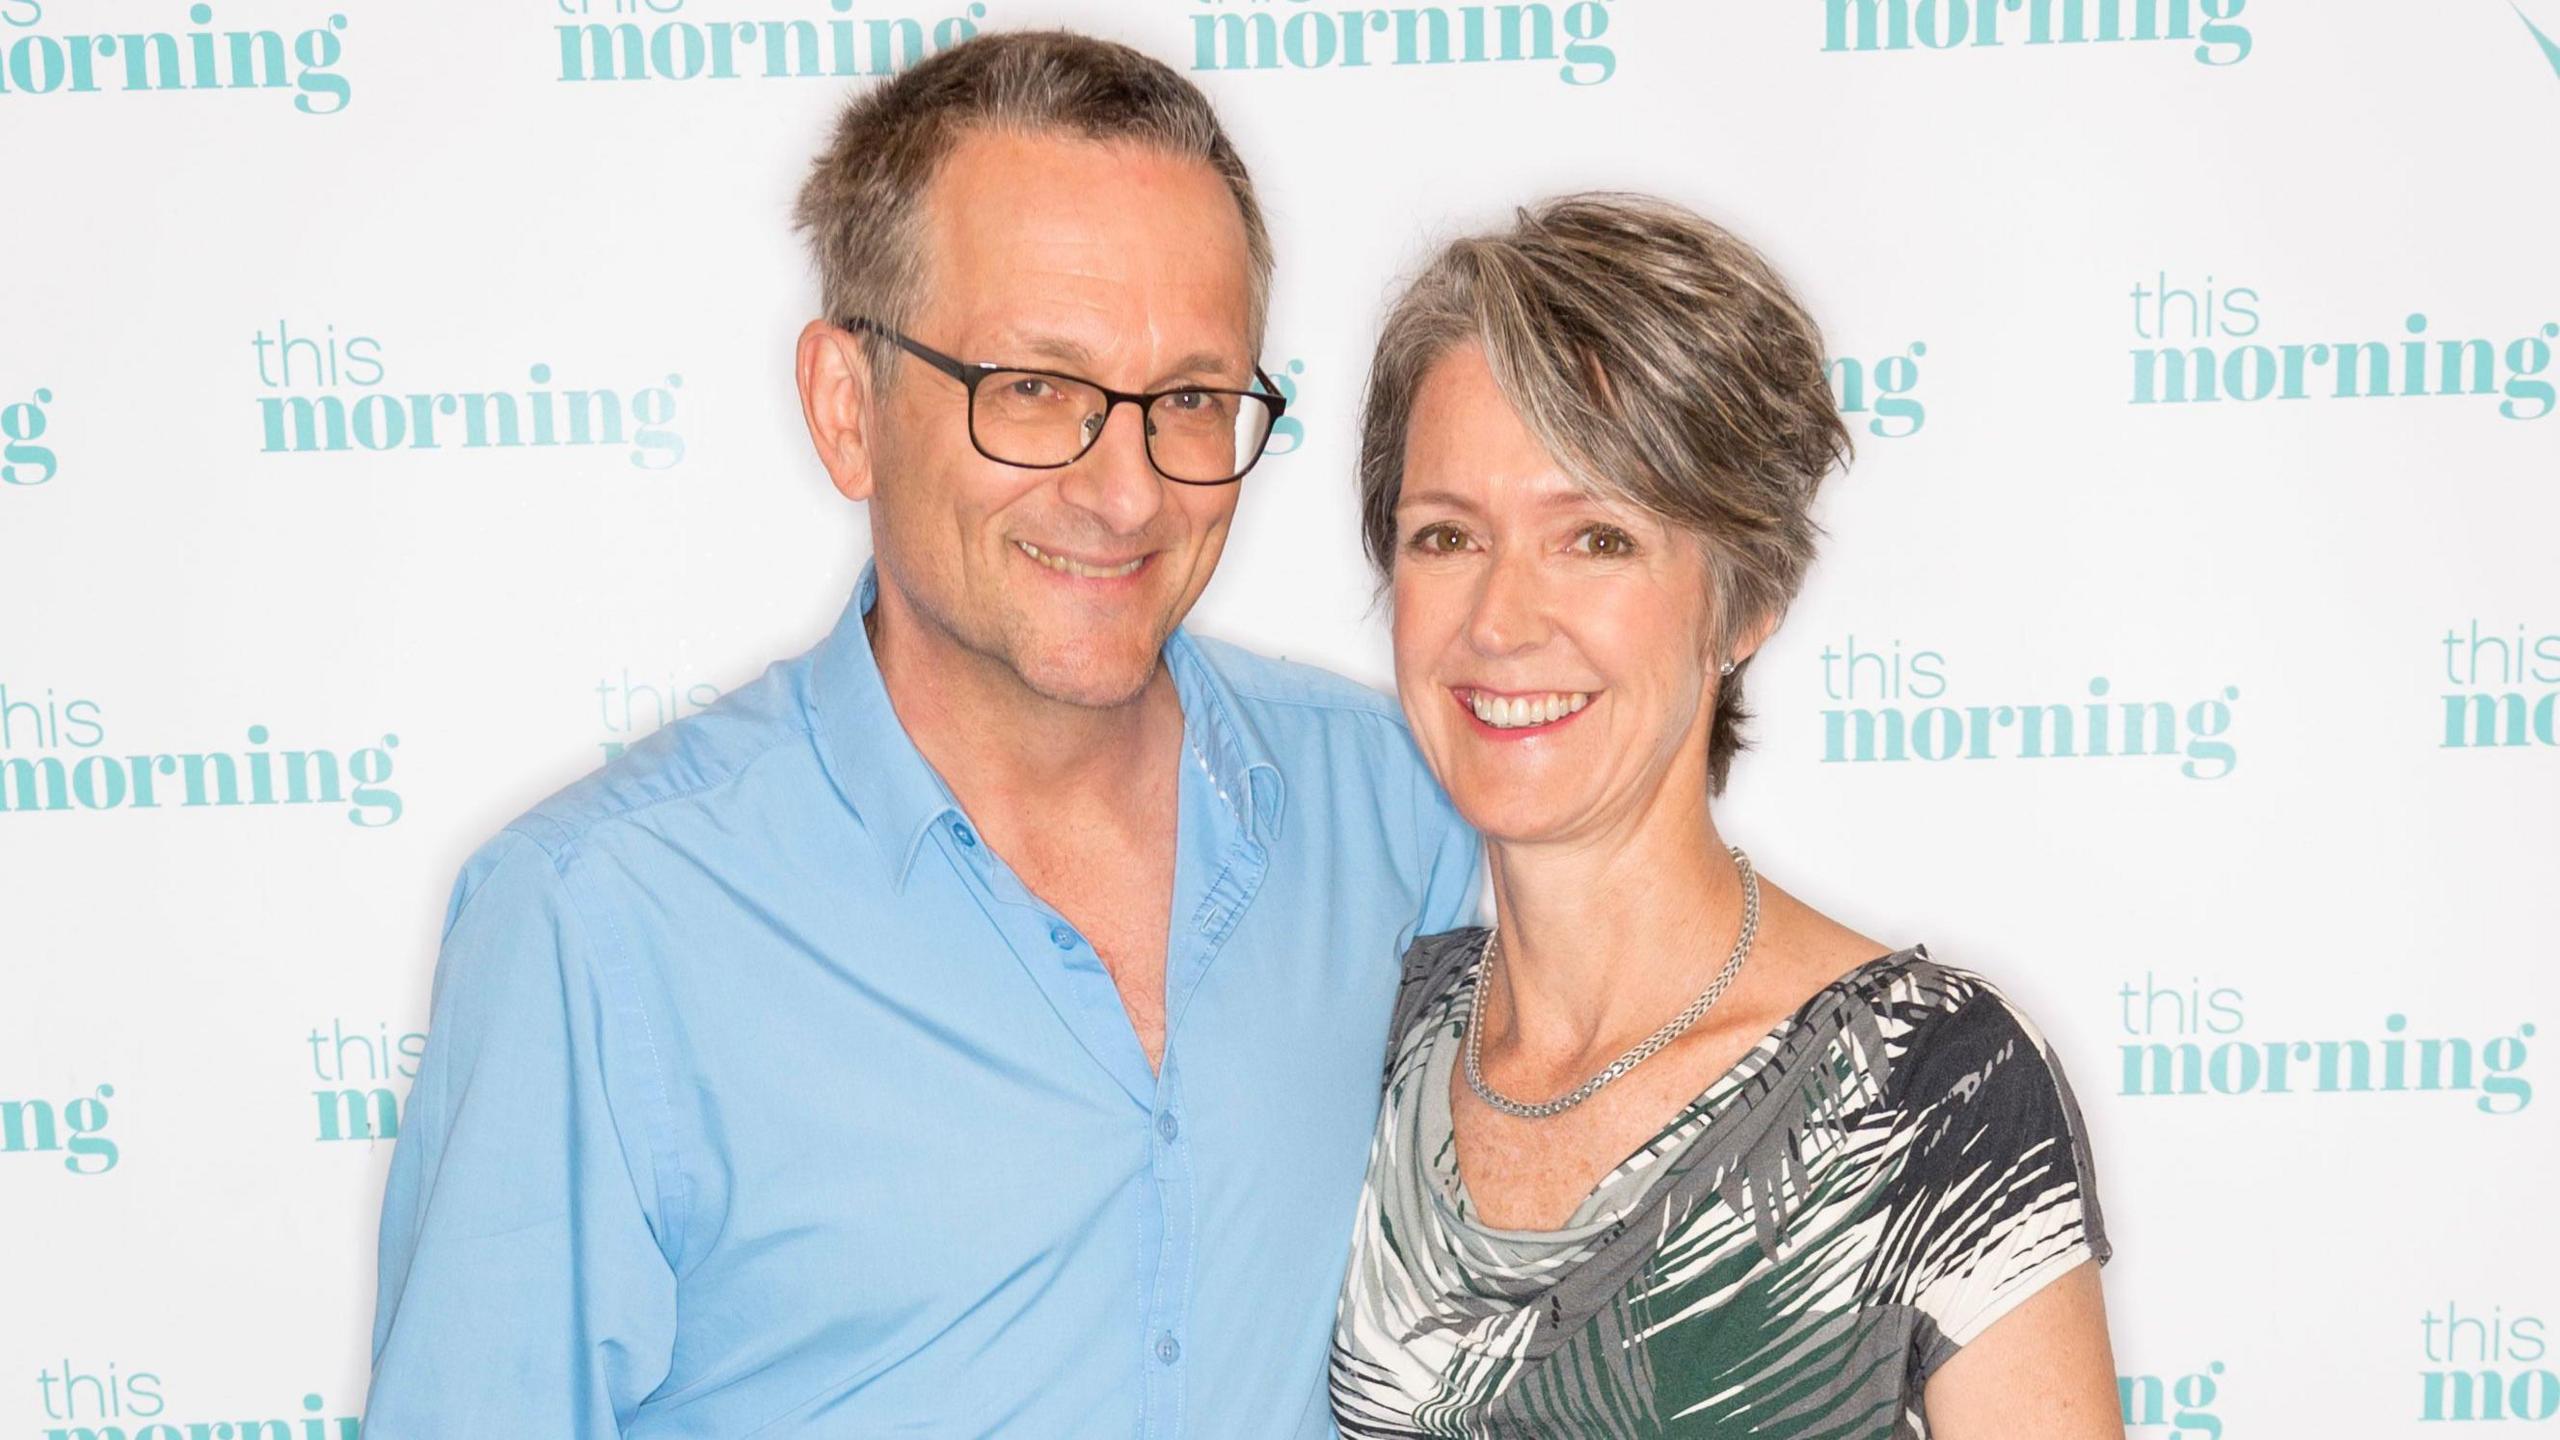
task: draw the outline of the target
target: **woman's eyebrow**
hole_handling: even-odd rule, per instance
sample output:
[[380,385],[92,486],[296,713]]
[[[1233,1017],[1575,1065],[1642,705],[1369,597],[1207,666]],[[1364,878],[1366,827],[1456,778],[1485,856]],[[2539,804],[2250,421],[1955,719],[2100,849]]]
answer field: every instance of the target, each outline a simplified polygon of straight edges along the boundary
[[1398,497],[1396,508],[1401,510],[1409,506],[1437,505],[1475,514],[1481,509],[1472,499],[1444,489],[1407,490]]

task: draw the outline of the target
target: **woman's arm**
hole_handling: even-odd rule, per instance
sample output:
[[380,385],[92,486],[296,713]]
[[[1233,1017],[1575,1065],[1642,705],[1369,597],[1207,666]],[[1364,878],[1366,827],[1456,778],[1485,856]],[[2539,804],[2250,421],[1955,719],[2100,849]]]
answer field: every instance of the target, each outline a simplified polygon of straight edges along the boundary
[[1950,1357],[1929,1380],[1922,1399],[1932,1440],[2012,1440],[2023,1435],[2042,1440],[2122,1440],[2124,1428],[2096,1261],[2077,1266],[2023,1302]]

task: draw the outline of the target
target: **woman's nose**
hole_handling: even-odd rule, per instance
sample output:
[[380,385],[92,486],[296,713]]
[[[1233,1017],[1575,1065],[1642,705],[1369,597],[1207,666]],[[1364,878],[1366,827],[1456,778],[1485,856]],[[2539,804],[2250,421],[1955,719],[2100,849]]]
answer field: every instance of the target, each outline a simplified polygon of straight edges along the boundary
[[1471,646],[1484,655],[1507,655],[1537,648],[1551,634],[1545,578],[1534,556],[1497,554],[1484,570],[1469,620],[1468,633]]

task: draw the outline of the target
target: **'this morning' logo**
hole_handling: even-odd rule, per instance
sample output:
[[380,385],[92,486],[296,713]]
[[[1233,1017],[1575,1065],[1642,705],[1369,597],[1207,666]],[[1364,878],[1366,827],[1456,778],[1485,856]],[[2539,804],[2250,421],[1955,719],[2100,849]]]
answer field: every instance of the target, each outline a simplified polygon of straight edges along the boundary
[[0,406],[0,486],[32,486],[47,483],[59,473],[58,457],[53,447],[41,443],[49,426],[47,407],[55,400],[51,389],[39,386],[33,390],[30,399]]
[[[189,1422],[171,1419],[167,1384],[156,1370],[123,1369],[113,1360],[84,1369],[65,1359],[39,1369],[37,1383],[47,1427],[41,1432],[45,1440],[190,1440],[200,1437],[236,1437],[249,1440],[362,1440],[359,1415],[326,1416],[323,1395],[309,1392],[301,1398],[297,1418],[240,1419],[237,1412],[248,1407],[234,1404],[221,1411],[227,1418]],[[200,1401],[199,1413],[214,1406]]]
[[1894,51],[2147,42],[2192,43],[2192,58],[2209,66],[2232,66],[2246,59],[2254,48],[2251,33],[2241,21],[2247,0],[1825,0],[1825,51]]
[[64,1168],[76,1175],[99,1175],[113,1169],[121,1156],[116,1142],[104,1134],[110,1120],[109,1101],[115,1097],[114,1085],[101,1083],[59,1102],[49,1098],[0,1098],[0,1157],[28,1154],[59,1155]]
[[1573,3],[1413,4],[1351,8],[1320,0],[1196,0],[1191,20],[1192,68],[1199,71],[1344,69],[1489,64],[1550,64],[1561,83],[1576,87],[1604,84],[1618,69],[1614,48],[1606,42],[1611,20],[1610,0],[1577,0]]
[[[1299,413],[1285,413],[1272,423],[1262,458],[1267,459],[1292,453],[1305,442],[1304,421]],[[1306,361],[1294,357],[1268,373],[1273,385],[1288,406],[1298,407],[1300,398],[1300,381],[1306,369]]]
[[2484,1314],[2449,1302],[2441,1312],[2429,1311],[2422,1318],[2422,1350],[2427,1366],[2420,1374],[2419,1420],[2426,1421],[2549,1421],[2560,1415],[2560,1375],[2550,1365],[2547,1331],[2543,1318],[2531,1315],[2505,1316],[2501,1307],[2492,1307]]
[[299,392],[259,396],[260,448],[264,453],[427,451],[570,447],[628,448],[631,466],[662,471],[682,463],[687,447],[674,425],[683,376],[669,372],[662,383],[628,388],[554,388],[552,366],[536,361],[525,371],[529,385],[509,388],[399,391],[383,388],[388,373],[382,341],[372,336],[337,337],[331,324],[316,338],[279,320],[272,334],[258,330],[251,341],[259,384],[272,391]]
[[707,682],[681,683],[672,678],[657,682],[635,681],[626,666],[618,679],[600,679],[592,689],[598,700],[598,714],[604,737],[598,741],[607,762],[620,757],[637,738],[681,717],[705,709],[720,697],[720,688]]
[[[547,0],[557,13],[574,23],[556,23],[560,81],[715,80],[884,76],[902,71],[975,35],[988,10],[985,3],[967,3],[940,17],[853,15],[855,0],[800,1],[817,16],[745,19],[685,17],[686,0]],[[594,19],[600,13],[627,19]],[[778,9],[792,0],[775,0]]]
[[2446,691],[2442,696],[2440,748],[2477,748],[2560,745],[2560,632],[2534,634],[2521,622],[2511,632],[2483,626],[2474,618],[2458,629],[2449,627],[2442,639]]
[[2223,1440],[2224,1424],[2214,1408],[2219,1397],[2219,1378],[2225,1373],[2224,1363],[2215,1360],[2199,1371],[2178,1376],[2128,1375],[2118,1376],[2121,1423],[2128,1429],[2128,1440]]
[[110,753],[104,708],[92,698],[60,699],[48,688],[39,700],[25,688],[0,683],[0,813],[344,804],[348,821],[363,828],[393,825],[403,814],[402,798],[390,786],[398,735],[385,733],[378,744],[343,751],[322,748],[270,750],[270,728],[254,723],[245,727],[246,748],[146,754]]
[[2215,781],[2236,769],[2236,745],[2228,738],[2239,689],[2227,685],[2205,698],[2186,703],[2117,698],[2107,676],[2088,679],[2084,697],[2055,701],[1967,704],[1933,703],[1956,693],[1944,653],[1930,648],[1905,654],[1898,639],[1885,651],[1861,649],[1852,635],[1821,652],[1824,696],[1835,704],[1823,711],[1823,762],[2170,758],[2186,778]]
[[111,7],[92,7],[91,13],[134,28],[98,33],[60,33],[45,24],[44,0],[0,0],[0,96],[151,92],[189,94],[246,90],[290,91],[294,108],[305,115],[328,115],[344,110],[351,99],[351,83],[338,71],[348,17],[336,12],[297,32],[219,27],[212,4],[198,3],[185,8],[183,26],[173,20],[177,7],[127,1]]
[[2516,12],[2539,46],[2544,57],[2550,61],[2555,74],[2560,74],[2560,28],[2547,32],[2519,7]]
[[2206,988],[2199,977],[2182,989],[2161,984],[2147,971],[2139,982],[2127,982],[2118,993],[2122,1028],[2120,1095],[2172,1097],[2365,1093],[2433,1093],[2469,1097],[2473,1109],[2494,1116],[2512,1116],[2529,1107],[2534,1086],[2523,1072],[2537,1027],[2529,1022],[2483,1040],[2412,1036],[2409,1017],[2395,1012],[2382,1017],[2378,1033],[2328,1039],[2243,1038],[2248,1019],[2241,990],[2231,987]]
[[1929,352],[1925,342],[1913,341],[1902,351],[1871,361],[1852,356],[1833,357],[1827,365],[1827,376],[1839,410],[1844,416],[1865,417],[1864,429],[1873,436],[1894,440],[1916,434],[1926,422],[1926,406],[1915,392],[1920,380],[1920,362]]
[[399,1118],[408,1084],[415,1080],[428,1036],[415,1030],[394,1035],[385,1022],[371,1032],[345,1030],[343,1021],[333,1018],[326,1034],[315,1026],[306,1038],[317,1088],[311,1091],[316,1108],[316,1141],[395,1140],[399,1132]]
[[2264,329],[2258,289],[2242,285],[2218,288],[2210,275],[2199,285],[2174,285],[2163,271],[2154,286],[2138,282],[2132,289],[2133,329],[2131,403],[2136,405],[2381,398],[2496,397],[2497,413],[2510,420],[2536,421],[2560,406],[2560,393],[2545,376],[2552,366],[2560,322],[2544,322],[2508,342],[2434,335],[2430,316],[2412,311],[2399,320],[2400,335],[2383,338],[2346,336],[2278,341],[2253,339]]

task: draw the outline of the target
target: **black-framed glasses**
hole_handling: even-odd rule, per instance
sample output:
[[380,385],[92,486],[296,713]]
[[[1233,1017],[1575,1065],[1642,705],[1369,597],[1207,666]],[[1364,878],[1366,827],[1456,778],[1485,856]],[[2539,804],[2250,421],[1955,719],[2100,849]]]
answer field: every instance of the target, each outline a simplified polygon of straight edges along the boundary
[[844,330],[877,334],[961,383],[968,393],[970,439],[981,455],[1004,464],[1033,469],[1063,468],[1083,457],[1099,439],[1114,408],[1126,402],[1140,407],[1148,461],[1165,478],[1183,484],[1209,486],[1235,483],[1258,462],[1287,401],[1258,365],[1253,372],[1262,389],[1253,391],[1194,385],[1148,393],[1120,392],[1067,372],[957,360],[897,330],[861,316],[838,322]]

